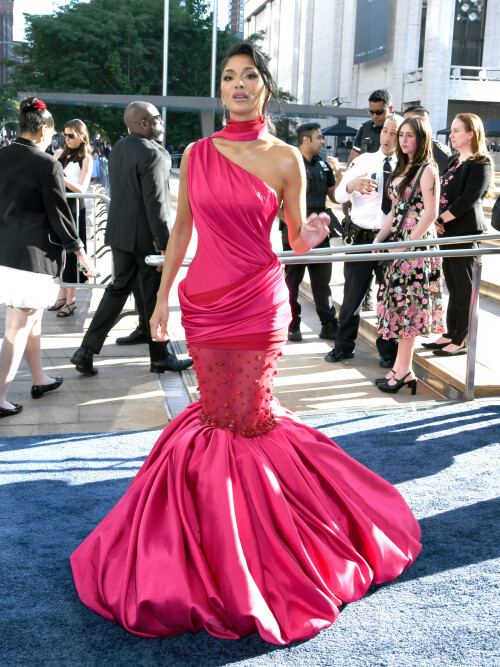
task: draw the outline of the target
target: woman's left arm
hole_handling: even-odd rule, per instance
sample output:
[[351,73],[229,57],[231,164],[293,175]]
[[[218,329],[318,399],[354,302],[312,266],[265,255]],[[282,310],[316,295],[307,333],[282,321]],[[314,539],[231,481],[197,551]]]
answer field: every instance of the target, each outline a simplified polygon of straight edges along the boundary
[[430,165],[425,167],[421,180],[421,186],[423,201],[424,211],[417,224],[410,234],[409,239],[415,241],[421,239],[436,219],[438,215],[439,206],[440,186],[437,175]]
[[492,170],[490,160],[488,159],[481,163],[475,161],[471,161],[468,175],[464,180],[464,187],[462,193],[454,200],[446,211],[441,216],[444,223],[448,222],[463,215],[473,207],[481,198],[488,189],[492,174]]
[[89,186],[92,173],[92,163],[93,161],[91,155],[86,155],[82,162],[81,171],[78,183],[73,182],[65,177],[65,186],[71,191],[77,193],[86,193]]
[[304,254],[324,240],[328,233],[329,218],[326,213],[312,214],[306,219],[306,177],[304,163],[300,153],[297,148],[287,147],[288,154],[285,155],[280,164],[283,175],[282,205],[287,226],[290,247],[297,254]]

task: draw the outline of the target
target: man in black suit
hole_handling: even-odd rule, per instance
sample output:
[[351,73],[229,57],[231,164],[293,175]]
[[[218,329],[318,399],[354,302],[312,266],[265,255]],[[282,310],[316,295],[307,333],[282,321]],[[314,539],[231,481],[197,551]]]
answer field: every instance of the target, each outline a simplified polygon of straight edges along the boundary
[[[146,265],[145,259],[148,254],[164,253],[169,237],[168,224],[170,215],[169,178],[171,163],[170,155],[160,144],[164,131],[161,117],[154,105],[144,102],[132,102],[125,111],[124,120],[130,134],[115,144],[109,158],[109,170],[111,197],[105,241],[111,247],[114,267],[114,280],[107,288],[80,347],[70,359],[80,373],[91,376],[98,373],[93,366],[93,355],[99,353],[109,332],[116,321],[138,277],[143,302],[143,317],[147,323],[153,312],[160,283],[161,275],[156,268]],[[152,341],[149,330],[147,334],[152,372],[179,371],[192,365],[192,359],[180,361],[168,352],[166,343]]]

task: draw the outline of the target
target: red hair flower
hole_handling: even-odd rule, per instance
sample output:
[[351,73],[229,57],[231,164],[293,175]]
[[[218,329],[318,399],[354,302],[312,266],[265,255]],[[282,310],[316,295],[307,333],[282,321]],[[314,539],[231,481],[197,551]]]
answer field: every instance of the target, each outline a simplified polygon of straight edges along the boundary
[[46,104],[42,101],[40,100],[36,100],[35,104],[35,108],[38,110],[42,110],[47,108]]

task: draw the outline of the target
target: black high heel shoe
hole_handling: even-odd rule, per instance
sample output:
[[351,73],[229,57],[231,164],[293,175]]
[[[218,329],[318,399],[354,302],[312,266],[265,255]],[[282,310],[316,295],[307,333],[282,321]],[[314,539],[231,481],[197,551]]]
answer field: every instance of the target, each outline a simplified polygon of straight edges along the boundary
[[389,381],[387,380],[393,379],[395,372],[392,368],[389,372],[392,373],[392,377],[386,378],[388,377],[378,378],[375,381],[375,385],[378,386],[381,384],[384,384]]
[[417,379],[413,378],[409,381],[405,382],[406,378],[410,377],[412,372],[408,372],[403,378],[399,379],[394,375],[392,379],[396,380],[396,384],[392,385],[388,385],[389,379],[384,383],[377,385],[380,390],[386,393],[396,393],[404,386],[408,386],[411,390],[411,395],[415,395],[417,387]]

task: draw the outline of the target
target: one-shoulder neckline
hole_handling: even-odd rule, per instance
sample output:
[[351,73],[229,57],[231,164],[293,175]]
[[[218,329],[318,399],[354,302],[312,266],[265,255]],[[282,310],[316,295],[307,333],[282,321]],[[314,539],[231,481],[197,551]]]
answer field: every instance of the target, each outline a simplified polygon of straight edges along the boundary
[[251,176],[257,180],[265,186],[274,196],[277,207],[278,205],[278,199],[277,194],[274,189],[254,173],[248,170],[231,160],[220,151],[218,150],[213,141],[213,137],[209,137],[211,145],[216,152],[225,160],[242,171]]

